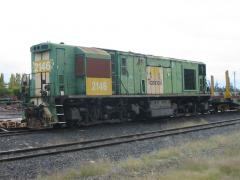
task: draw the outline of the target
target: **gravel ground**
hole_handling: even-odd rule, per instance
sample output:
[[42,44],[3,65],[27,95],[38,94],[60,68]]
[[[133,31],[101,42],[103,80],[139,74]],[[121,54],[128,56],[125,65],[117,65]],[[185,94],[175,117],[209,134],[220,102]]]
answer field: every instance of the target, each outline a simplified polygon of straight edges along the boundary
[[235,112],[233,113],[227,113],[215,115],[209,115],[194,117],[185,117],[177,119],[173,118],[169,120],[164,119],[162,120],[152,120],[149,122],[143,121],[145,122],[132,122],[124,123],[99,125],[91,127],[87,127],[78,129],[65,129],[55,130],[47,132],[15,136],[8,136],[0,138],[0,151],[4,151],[23,148],[36,147],[55,144],[72,142],[75,141],[80,141],[92,139],[123,135],[136,133],[138,132],[151,131],[169,128],[175,127],[184,122],[199,122],[202,120],[209,122],[240,117],[240,112]]
[[[87,161],[101,159],[119,160],[127,158],[129,156],[138,157],[142,154],[170,146],[176,146],[191,141],[199,139],[206,139],[213,135],[230,133],[234,131],[239,131],[240,125],[235,125],[233,126],[225,127],[180,135],[178,135],[150,140],[135,142],[128,144],[117,145],[112,147],[99,148],[99,149],[61,154],[53,156],[48,156],[22,160],[16,162],[0,163],[0,179],[35,179],[39,174],[44,175],[67,168],[69,168],[80,165]],[[85,131],[64,131],[64,133],[57,132],[35,135],[4,138],[5,141],[1,139],[1,145],[10,147],[11,142],[14,142],[13,147],[19,144],[18,140],[22,142],[24,141],[31,142],[36,141],[35,145],[40,143],[49,142],[63,138],[66,140],[76,140],[88,138],[98,138],[115,135],[137,132],[148,130],[153,130],[162,128],[167,125],[162,125],[158,122],[151,122],[150,124],[144,123],[127,123],[110,126],[103,125],[90,128],[85,128]],[[233,114],[223,114],[215,116],[208,116],[204,117],[205,120],[212,121],[228,119],[233,118],[240,117],[240,113],[235,113]],[[8,142],[7,139],[11,139]],[[207,151],[202,153],[208,153]]]

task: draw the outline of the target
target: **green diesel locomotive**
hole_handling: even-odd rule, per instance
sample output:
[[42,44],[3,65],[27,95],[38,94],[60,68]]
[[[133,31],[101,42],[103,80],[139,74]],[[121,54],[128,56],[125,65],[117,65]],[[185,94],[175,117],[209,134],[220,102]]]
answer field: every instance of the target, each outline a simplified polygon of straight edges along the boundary
[[181,114],[202,112],[206,110],[208,105],[208,100],[210,96],[206,91],[206,66],[204,63],[164,57],[156,56],[106,49],[65,45],[64,43],[56,44],[47,42],[32,46],[31,51],[32,74],[23,76],[22,85],[22,91],[24,95],[25,109],[25,118],[29,127],[50,127],[57,125],[66,124],[70,126],[75,126],[88,125],[111,121],[123,121],[133,119],[146,119],[151,117],[176,116]]

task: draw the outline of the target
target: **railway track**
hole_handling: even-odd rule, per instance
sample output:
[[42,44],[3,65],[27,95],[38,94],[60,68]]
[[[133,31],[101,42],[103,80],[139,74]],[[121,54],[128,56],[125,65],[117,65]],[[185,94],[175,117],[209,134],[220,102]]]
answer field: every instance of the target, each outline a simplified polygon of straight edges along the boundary
[[40,129],[36,130],[38,129],[35,130],[31,129],[15,130],[8,130],[1,128],[2,131],[0,133],[0,137],[15,136],[20,135],[24,135],[38,133],[42,133],[47,131],[49,129]]
[[126,135],[121,136],[98,139],[83,141],[67,143],[55,145],[22,149],[7,151],[0,151],[0,163],[10,161],[25,159],[42,156],[53,155],[63,153],[93,149],[110,146],[133,142],[163,137],[187,133],[204,130],[227,126],[238,124],[240,123],[240,118],[236,118],[238,119],[234,119],[209,123],[198,125],[185,127],[169,129],[156,131],[149,131],[141,133]]

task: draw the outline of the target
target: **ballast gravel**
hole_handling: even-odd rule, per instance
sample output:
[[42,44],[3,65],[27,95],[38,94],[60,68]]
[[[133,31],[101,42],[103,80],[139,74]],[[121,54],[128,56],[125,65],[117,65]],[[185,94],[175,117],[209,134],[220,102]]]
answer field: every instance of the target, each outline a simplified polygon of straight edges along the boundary
[[[150,140],[140,141],[91,150],[87,150],[75,152],[58,154],[58,155],[45,156],[34,158],[16,161],[0,163],[0,179],[34,179],[38,177],[50,174],[54,172],[81,165],[89,161],[93,161],[107,159],[114,161],[124,159],[130,156],[134,157],[138,157],[144,154],[150,153],[150,152],[171,146],[177,146],[187,142],[202,139],[208,139],[210,136],[220,134],[228,134],[234,131],[239,131],[240,125],[234,125],[232,126],[224,127],[178,135],[154,139]],[[128,134],[152,130],[163,129],[167,127],[170,128],[168,123],[152,122],[148,123],[144,122],[138,123],[138,122],[96,126],[89,128],[83,128],[83,130],[68,130],[49,132],[45,133],[1,138],[0,143],[0,151],[19,148],[23,148],[49,144],[55,142],[55,144],[79,140],[95,139],[126,134]],[[240,118],[240,113],[236,113],[229,114],[229,113],[218,115],[212,115],[196,117],[187,119],[194,119],[199,118],[211,122],[218,120],[223,120],[236,118]],[[207,156],[211,154],[210,152],[205,151],[201,152]]]
[[236,118],[240,117],[240,112],[233,112],[231,113],[227,113],[212,115],[204,115],[193,117],[170,118],[160,119],[154,119],[150,121],[134,122],[130,122],[111,124],[107,124],[97,125],[90,127],[84,127],[77,129],[66,129],[52,130],[45,132],[36,133],[23,135],[13,136],[0,137],[0,151],[5,151],[17,149],[46,146],[47,145],[52,145],[71,142],[80,141],[110,137],[123,135],[139,133],[147,131],[152,131],[171,128],[177,127],[189,122],[194,122],[198,123],[211,122],[230,119]]

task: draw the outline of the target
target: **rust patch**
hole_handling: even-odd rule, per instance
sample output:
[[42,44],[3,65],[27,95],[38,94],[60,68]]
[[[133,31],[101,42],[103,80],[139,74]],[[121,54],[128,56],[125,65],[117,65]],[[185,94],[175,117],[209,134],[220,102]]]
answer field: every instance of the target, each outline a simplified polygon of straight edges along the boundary
[[104,78],[110,78],[111,76],[111,61],[109,60],[102,59],[98,59],[88,58],[87,61],[87,77],[91,77]]

